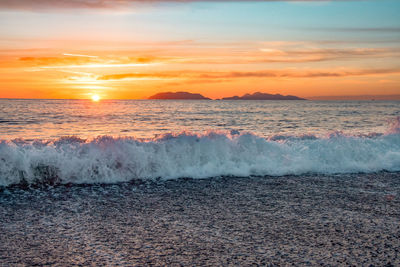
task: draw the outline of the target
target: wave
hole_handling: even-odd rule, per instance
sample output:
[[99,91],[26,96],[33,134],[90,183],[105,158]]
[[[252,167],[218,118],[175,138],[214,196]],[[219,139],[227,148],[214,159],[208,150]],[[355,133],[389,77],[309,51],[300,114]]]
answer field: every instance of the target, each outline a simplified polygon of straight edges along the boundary
[[224,176],[265,176],[298,175],[310,173],[325,174],[389,171],[400,171],[400,120],[398,117],[386,134],[351,136],[336,132],[323,138],[312,135],[298,136],[273,136],[266,139],[250,133],[241,133],[234,131],[228,133],[216,132],[209,132],[202,134],[184,133],[163,135],[154,139],[143,140],[132,137],[118,138],[103,136],[90,140],[84,140],[77,137],[64,137],[54,141],[37,140],[30,142],[22,140],[0,141],[0,186],[6,186],[17,184],[67,184],[118,183],[132,180],[188,178],[202,178]]

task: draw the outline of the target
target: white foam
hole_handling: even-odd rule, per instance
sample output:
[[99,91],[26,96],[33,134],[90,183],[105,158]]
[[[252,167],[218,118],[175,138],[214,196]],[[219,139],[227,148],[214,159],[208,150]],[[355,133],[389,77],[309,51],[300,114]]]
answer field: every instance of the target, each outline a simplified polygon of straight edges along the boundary
[[387,133],[388,134],[400,134],[400,116],[390,121],[388,121],[389,127]]
[[321,174],[390,171],[400,171],[400,134],[396,126],[388,134],[372,136],[348,136],[338,133],[322,138],[307,135],[302,137],[277,136],[266,139],[250,134],[209,132],[201,135],[188,133],[170,134],[151,140],[140,140],[132,138],[116,138],[104,136],[87,141],[72,137],[50,142],[38,141],[34,142],[14,141],[0,141],[0,185],[5,186],[19,183],[23,180],[28,183],[46,182],[53,180],[63,183],[113,183],[127,181],[134,179],[171,179],[183,177],[198,178],[225,176],[276,175],[317,173]]

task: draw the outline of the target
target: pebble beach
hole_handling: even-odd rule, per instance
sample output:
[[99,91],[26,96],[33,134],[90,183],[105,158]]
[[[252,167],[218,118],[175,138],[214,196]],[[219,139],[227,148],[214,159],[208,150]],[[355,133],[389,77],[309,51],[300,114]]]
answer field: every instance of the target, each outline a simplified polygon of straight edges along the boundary
[[0,266],[49,265],[56,266],[89,265],[130,266],[134,265],[171,266],[285,265],[326,266],[350,265],[365,266],[400,266],[400,173],[381,172],[368,174],[283,176],[279,177],[248,177],[244,178],[226,177],[143,182],[139,181],[110,185],[65,185],[41,188],[29,188],[11,187],[1,189],[0,196]]

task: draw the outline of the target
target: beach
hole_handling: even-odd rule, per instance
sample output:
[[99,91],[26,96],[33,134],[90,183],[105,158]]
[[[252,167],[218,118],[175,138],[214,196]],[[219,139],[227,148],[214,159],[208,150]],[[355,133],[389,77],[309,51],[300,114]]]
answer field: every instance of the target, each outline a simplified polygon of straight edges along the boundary
[[0,266],[376,266],[400,266],[400,0],[392,0],[57,0],[0,0]]
[[322,265],[326,266],[351,265],[363,265],[396,266],[400,264],[400,173],[380,172],[364,174],[318,175],[247,177],[220,177],[205,179],[181,179],[165,181],[135,181],[110,185],[101,184],[83,185],[70,184],[51,187],[21,188],[17,186],[3,188],[0,194],[0,266],[33,265],[111,265],[127,266],[138,265],[171,266],[262,265]]

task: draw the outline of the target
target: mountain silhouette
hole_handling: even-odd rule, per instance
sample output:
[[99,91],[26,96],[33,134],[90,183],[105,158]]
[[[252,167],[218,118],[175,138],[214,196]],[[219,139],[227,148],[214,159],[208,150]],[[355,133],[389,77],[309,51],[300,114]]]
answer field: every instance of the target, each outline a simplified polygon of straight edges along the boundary
[[162,92],[151,96],[147,99],[157,99],[162,100],[160,99],[171,100],[209,100],[209,98],[207,98],[200,94],[196,94],[185,92]]
[[272,94],[257,92],[256,92],[252,94],[246,94],[241,97],[237,96],[229,97],[222,98],[221,100],[306,100],[306,99],[295,96],[289,95],[283,96],[285,95],[277,94]]

